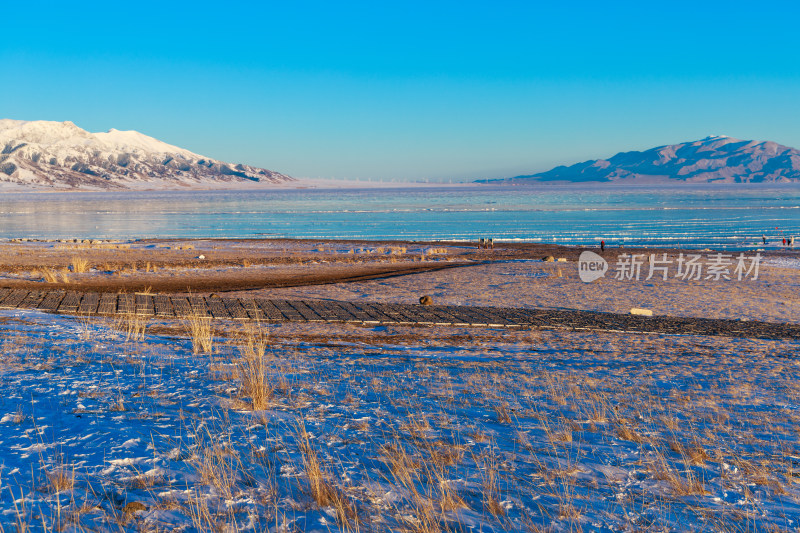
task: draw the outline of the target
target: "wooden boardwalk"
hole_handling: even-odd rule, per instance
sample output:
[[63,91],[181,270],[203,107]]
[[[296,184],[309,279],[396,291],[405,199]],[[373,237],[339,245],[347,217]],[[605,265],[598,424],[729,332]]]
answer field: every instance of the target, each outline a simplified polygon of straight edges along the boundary
[[50,312],[90,316],[136,315],[145,317],[181,319],[193,315],[225,320],[257,320],[267,322],[299,322],[356,323],[370,325],[401,325],[560,329],[580,331],[616,331],[650,333],[708,335],[753,338],[779,338],[800,339],[800,325],[762,322],[658,316],[648,317],[587,311],[455,306],[427,306],[389,303],[306,300],[249,299],[153,294],[128,294],[64,291],[30,291],[26,289],[0,288],[0,309],[35,309]]

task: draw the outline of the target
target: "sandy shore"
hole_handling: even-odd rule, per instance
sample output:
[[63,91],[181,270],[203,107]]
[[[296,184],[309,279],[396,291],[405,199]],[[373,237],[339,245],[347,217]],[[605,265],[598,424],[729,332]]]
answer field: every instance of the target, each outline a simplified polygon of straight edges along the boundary
[[[145,240],[128,242],[6,242],[0,244],[0,285],[44,289],[59,288],[108,291],[188,292],[232,296],[416,303],[421,295],[430,295],[437,304],[593,310],[626,313],[633,307],[646,308],[661,315],[760,320],[800,324],[800,251],[763,251],[757,279],[753,273],[737,281],[733,265],[728,266],[729,279],[708,279],[708,264],[715,252],[653,249],[607,249],[603,255],[611,266],[605,277],[589,284],[579,280],[577,259],[583,248],[533,244],[497,244],[493,250],[479,250],[475,243],[432,243],[284,240]],[[646,259],[638,279],[616,279],[616,266],[622,254],[641,254],[645,258],[653,253],[673,261],[666,281],[659,274],[649,279]],[[675,273],[678,254],[699,254],[705,267],[699,280],[677,279]],[[554,263],[541,261],[547,255],[555,257]],[[754,252],[747,252],[748,266]]]

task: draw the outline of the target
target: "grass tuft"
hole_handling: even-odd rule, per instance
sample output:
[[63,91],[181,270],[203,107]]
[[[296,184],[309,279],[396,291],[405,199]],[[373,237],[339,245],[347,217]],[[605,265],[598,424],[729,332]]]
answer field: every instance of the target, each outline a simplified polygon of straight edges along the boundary
[[236,364],[237,375],[241,385],[240,396],[250,399],[252,410],[263,410],[269,406],[274,394],[274,387],[270,379],[269,364],[270,358],[267,354],[268,338],[257,324],[247,328],[243,340],[239,345],[240,357]]
[[84,273],[88,272],[89,268],[89,262],[85,258],[77,257],[73,257],[71,260],[70,266],[73,273]]
[[213,331],[210,317],[201,316],[195,309],[184,321],[184,325],[191,338],[193,351],[194,355],[201,354],[207,354],[212,352],[214,346]]

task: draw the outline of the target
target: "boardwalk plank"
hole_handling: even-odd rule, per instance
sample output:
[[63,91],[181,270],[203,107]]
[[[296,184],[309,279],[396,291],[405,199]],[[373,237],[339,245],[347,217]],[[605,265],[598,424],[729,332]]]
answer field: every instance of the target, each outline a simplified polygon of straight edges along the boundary
[[284,300],[271,300],[272,304],[279,310],[286,320],[290,321],[301,322],[306,321],[304,317],[295,309],[291,306]]
[[155,312],[153,296],[151,294],[135,293],[135,300],[136,314],[146,316],[153,316]]
[[503,308],[501,312],[512,318],[516,320],[517,323],[524,325],[531,325],[531,320],[536,317],[537,310],[526,309],[516,308]]
[[242,306],[245,310],[251,320],[262,320],[266,317],[264,313],[256,303],[254,299],[246,298],[242,298],[240,301]]
[[171,300],[169,296],[160,294],[156,294],[154,297],[154,304],[156,316],[161,317],[174,317],[175,313],[173,309]]
[[209,307],[211,313],[214,318],[219,319],[227,319],[231,318],[230,314],[229,314],[223,301],[218,297],[210,297],[206,299],[206,301]]
[[187,299],[190,305],[193,313],[201,317],[211,317],[212,315],[208,306],[205,300],[205,298],[197,296],[192,296]]
[[445,311],[433,306],[429,306],[425,308],[426,312],[430,314],[436,325],[452,325],[456,318]]
[[287,304],[291,305],[306,321],[313,322],[320,322],[324,320],[307,305],[302,301],[287,301]]
[[460,317],[457,313],[453,313],[449,307],[445,306],[431,306],[430,311],[441,319],[447,321],[452,325],[464,325],[463,317]]
[[19,304],[18,308],[28,309],[32,309],[37,308],[48,292],[44,291],[30,291],[23,301]]
[[83,294],[77,312],[82,315],[87,315],[94,314],[97,312],[100,301],[100,294],[95,292],[88,292]]
[[272,301],[264,299],[256,299],[255,301],[263,313],[266,320],[273,321],[283,321],[283,316],[279,309],[276,307]]
[[413,324],[416,320],[416,316],[407,310],[407,306],[399,304],[389,303],[387,304],[383,304],[384,312],[395,322],[401,324]]
[[328,321],[335,320],[336,318],[326,307],[323,302],[319,301],[303,301],[303,304],[307,307],[318,317],[322,320],[327,322]]
[[100,296],[100,301],[98,305],[97,314],[104,315],[113,315],[117,313],[118,294],[114,293],[102,293]]
[[488,326],[496,322],[497,318],[491,316],[487,314],[482,312],[480,309],[472,307],[464,307],[463,313],[467,316],[471,318],[473,325],[480,326]]
[[61,302],[58,308],[58,313],[76,313],[80,303],[81,294],[75,291],[68,291]]
[[2,301],[10,295],[12,291],[12,289],[8,288],[1,288],[0,291],[0,305],[2,305]]
[[473,324],[481,325],[485,326],[492,322],[492,319],[484,313],[482,313],[479,309],[472,307],[466,306],[461,307],[461,313],[465,316],[471,319]]
[[34,308],[53,312],[111,315],[132,313],[183,318],[195,314],[202,316],[220,318],[234,317],[242,320],[356,322],[371,324],[389,323],[398,324],[476,326],[529,327],[586,331],[620,331],[680,334],[715,335],[756,338],[800,338],[800,325],[680,317],[641,317],[622,314],[567,310],[455,306],[429,306],[368,302],[231,299],[192,297],[172,297],[164,295],[65,292],[0,288],[0,308]]
[[467,317],[462,315],[457,307],[458,306],[437,306],[438,312],[443,314],[451,319],[451,325],[456,326],[466,326],[470,324]]
[[361,302],[354,302],[353,306],[368,316],[367,323],[382,323],[386,322],[391,323],[395,321],[391,317],[382,313],[373,307],[369,303]]
[[118,294],[118,302],[117,313],[121,314],[131,315],[136,313],[135,297],[134,295],[125,293]]
[[0,304],[0,308],[11,309],[17,308],[20,303],[24,300],[27,295],[29,291],[24,289],[14,289]]
[[328,307],[335,316],[340,320],[346,322],[354,322],[359,321],[355,316],[344,307],[340,303],[342,302],[332,301],[325,302]]
[[480,324],[485,324],[485,319],[482,317],[478,317],[470,312],[469,308],[462,306],[453,306],[448,308],[448,311],[460,321],[457,324],[473,325]]
[[376,322],[373,318],[351,302],[343,301],[338,304],[345,309],[354,316],[357,321],[366,323],[371,322],[375,323]]
[[184,297],[173,296],[171,299],[172,306],[174,310],[175,316],[179,318],[186,318],[192,314],[192,308],[189,302],[188,298]]
[[305,303],[310,307],[321,317],[328,322],[339,322],[343,321],[339,314],[347,314],[340,308],[341,311],[338,315],[337,313],[330,304],[330,302],[319,300],[321,301],[306,301]]
[[520,320],[525,324],[534,325],[547,324],[551,323],[551,318],[553,315],[545,310],[519,309],[514,311],[520,316]]
[[398,310],[404,314],[411,317],[416,321],[431,324],[441,321],[441,319],[429,310],[429,306],[401,304],[403,305],[397,305]]
[[445,320],[432,310],[430,306],[414,305],[409,306],[402,306],[410,313],[411,313],[420,319],[424,323],[440,325],[449,325],[452,321],[452,319]]
[[476,307],[471,309],[479,315],[481,315],[487,320],[487,324],[492,327],[502,327],[508,324],[510,322],[501,316],[491,308],[487,307]]
[[529,323],[529,317],[522,313],[517,312],[520,310],[509,308],[493,308],[493,312],[499,316],[503,318],[511,325],[524,325]]
[[236,320],[242,320],[249,319],[249,315],[241,303],[238,298],[223,298],[222,300],[230,317]]
[[43,300],[37,308],[44,311],[56,311],[66,293],[65,291],[49,291]]

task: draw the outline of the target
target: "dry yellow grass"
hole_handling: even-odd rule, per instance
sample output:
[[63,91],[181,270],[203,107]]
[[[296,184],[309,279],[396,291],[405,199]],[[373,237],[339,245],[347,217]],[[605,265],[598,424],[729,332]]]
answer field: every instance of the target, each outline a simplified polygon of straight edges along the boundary
[[195,310],[183,322],[187,332],[191,338],[193,351],[194,354],[210,353],[213,351],[214,343],[213,331],[211,318],[202,316]]
[[50,283],[56,283],[59,281],[57,272],[51,269],[42,269],[42,275],[45,282]]
[[270,371],[270,358],[267,353],[268,340],[263,330],[259,325],[246,327],[244,336],[239,345],[240,356],[236,364],[237,376],[241,384],[240,396],[248,399],[253,410],[260,410],[265,409],[269,406],[274,394],[274,386],[271,380]]
[[481,463],[476,459],[476,463],[482,464],[480,470],[482,477],[483,500],[485,508],[490,514],[496,517],[502,517],[506,515],[506,511],[500,502],[499,473],[496,454],[492,453],[488,453]]
[[616,435],[621,439],[633,442],[639,444],[643,443],[645,439],[625,422],[621,422],[619,426],[616,431]]
[[89,262],[87,259],[79,257],[73,257],[70,264],[73,273],[85,273],[89,271]]
[[509,414],[507,403],[497,405],[493,407],[496,414],[498,422],[505,424],[510,424],[512,421],[510,413]]
[[400,246],[386,246],[384,247],[378,247],[374,249],[374,253],[379,254],[397,255],[401,255],[405,254],[407,250],[406,247]]
[[203,483],[214,487],[220,494],[229,499],[234,497],[234,493],[237,482],[244,471],[241,460],[229,441],[225,440],[225,432],[204,426],[194,428],[194,452],[191,459]]
[[[117,326],[125,335],[125,340],[137,342],[143,341],[145,337],[149,319],[134,312],[130,312],[116,315],[116,322]],[[89,329],[87,325],[87,333]]]
[[309,493],[319,507],[330,507],[334,509],[338,524],[346,530],[359,530],[360,522],[356,506],[344,492],[331,481],[332,476],[329,470],[324,468],[317,452],[311,444],[303,420],[299,419],[296,422],[296,429],[299,439],[298,444],[309,487]]
[[52,283],[70,283],[69,270],[68,268],[64,268],[60,270],[58,270],[47,268],[42,270],[42,275],[45,282]]
[[54,465],[44,468],[44,474],[48,483],[48,490],[55,493],[70,491],[75,487],[75,464],[68,464],[58,461]]

